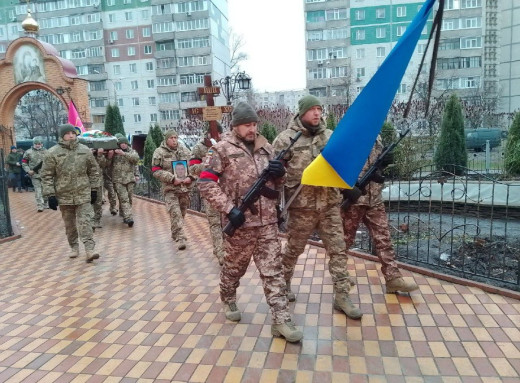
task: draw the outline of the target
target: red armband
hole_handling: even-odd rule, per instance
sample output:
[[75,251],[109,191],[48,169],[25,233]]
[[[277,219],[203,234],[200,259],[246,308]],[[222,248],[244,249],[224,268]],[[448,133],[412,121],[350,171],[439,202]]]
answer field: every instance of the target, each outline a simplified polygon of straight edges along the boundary
[[161,170],[163,169],[159,166],[155,166],[151,168],[152,173],[153,173],[159,170]]
[[202,163],[201,159],[195,158],[194,158],[189,161],[189,166],[196,165],[196,164],[200,164]]
[[200,173],[199,180],[211,181],[218,182],[219,179],[218,175],[215,174],[209,171],[205,170]]

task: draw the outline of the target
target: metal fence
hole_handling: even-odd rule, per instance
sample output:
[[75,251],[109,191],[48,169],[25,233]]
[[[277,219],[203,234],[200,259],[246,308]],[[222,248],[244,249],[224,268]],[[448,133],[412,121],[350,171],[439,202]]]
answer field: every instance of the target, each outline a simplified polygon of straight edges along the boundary
[[9,204],[8,187],[8,173],[5,167],[4,158],[4,153],[3,149],[0,149],[0,238],[8,237],[13,235],[12,225],[11,221]]

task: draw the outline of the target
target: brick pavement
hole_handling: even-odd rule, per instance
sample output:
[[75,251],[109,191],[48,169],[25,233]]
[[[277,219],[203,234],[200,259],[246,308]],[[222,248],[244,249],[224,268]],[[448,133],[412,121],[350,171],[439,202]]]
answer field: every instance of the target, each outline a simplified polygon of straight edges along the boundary
[[404,270],[405,277],[415,279],[421,290],[409,295],[385,295],[382,285],[383,277],[378,264],[352,256],[348,266],[357,279],[358,287],[352,298],[360,303],[364,316],[360,322],[348,319],[332,308],[332,283],[327,270],[325,252],[318,247],[308,245],[297,266],[293,287],[297,293],[297,302],[291,305],[294,321],[305,332],[304,342],[289,345],[282,339],[271,337],[269,312],[255,265],[249,268],[238,291],[238,306],[244,312],[239,325],[225,320],[219,299],[219,265],[213,257],[205,218],[190,214],[187,220],[188,250],[178,252],[171,242],[165,206],[135,198],[135,224],[131,230],[119,218],[110,216],[105,205],[104,227],[94,233],[102,258],[93,264],[85,264],[83,248],[81,258],[70,260],[60,213],[49,210],[37,214],[33,193],[10,193],[11,210],[23,237],[0,245],[0,382],[336,382],[375,383],[496,382],[517,383],[520,372],[520,301]]

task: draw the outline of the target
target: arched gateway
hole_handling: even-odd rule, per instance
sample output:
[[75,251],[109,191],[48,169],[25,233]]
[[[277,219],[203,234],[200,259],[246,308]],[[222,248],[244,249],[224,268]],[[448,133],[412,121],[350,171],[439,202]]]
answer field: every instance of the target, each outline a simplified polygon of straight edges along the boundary
[[11,42],[7,49],[5,58],[0,61],[0,147],[7,151],[15,142],[14,113],[20,99],[27,93],[34,90],[44,90],[56,96],[64,105],[67,111],[69,103],[73,100],[85,126],[89,127],[90,115],[87,87],[87,81],[78,77],[75,65],[69,60],[61,58],[57,50],[50,44],[39,41],[35,38],[39,28],[28,9],[28,14],[22,25],[27,35]]

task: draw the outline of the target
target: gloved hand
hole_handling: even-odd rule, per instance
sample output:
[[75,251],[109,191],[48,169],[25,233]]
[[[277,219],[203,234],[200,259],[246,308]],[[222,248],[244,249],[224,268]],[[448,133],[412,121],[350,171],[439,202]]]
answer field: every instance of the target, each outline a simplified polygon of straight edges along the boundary
[[49,196],[48,199],[48,204],[49,208],[53,210],[57,210],[58,205],[58,201],[56,197],[54,196]]
[[91,204],[94,204],[97,200],[97,190],[91,190]]
[[239,228],[243,225],[245,221],[245,217],[242,211],[235,207],[233,207],[229,213],[228,212],[227,216],[230,222],[235,228]]
[[274,179],[275,178],[279,178],[285,175],[285,168],[281,160],[271,160],[270,159],[269,164],[267,169],[270,177]]
[[372,174],[370,181],[380,184],[382,184],[385,182],[385,178],[382,173],[378,170]]
[[340,192],[343,194],[344,199],[349,200],[351,204],[353,204],[360,198],[363,193],[362,192],[358,187],[355,186],[351,189],[345,189]]

